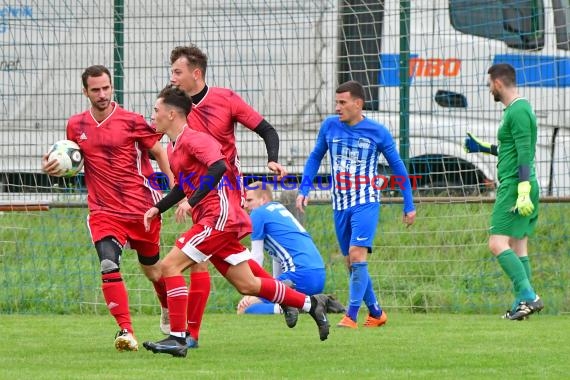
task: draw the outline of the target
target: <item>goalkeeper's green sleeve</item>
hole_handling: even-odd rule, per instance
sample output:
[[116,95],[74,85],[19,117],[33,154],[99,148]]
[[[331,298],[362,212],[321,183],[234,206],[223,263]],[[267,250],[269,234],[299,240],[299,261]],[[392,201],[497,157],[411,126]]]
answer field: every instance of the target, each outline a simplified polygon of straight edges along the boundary
[[480,140],[475,136],[469,132],[467,132],[468,137],[465,140],[464,144],[464,148],[467,153],[473,153],[480,152],[497,156],[498,152],[497,145],[491,144],[487,142]]

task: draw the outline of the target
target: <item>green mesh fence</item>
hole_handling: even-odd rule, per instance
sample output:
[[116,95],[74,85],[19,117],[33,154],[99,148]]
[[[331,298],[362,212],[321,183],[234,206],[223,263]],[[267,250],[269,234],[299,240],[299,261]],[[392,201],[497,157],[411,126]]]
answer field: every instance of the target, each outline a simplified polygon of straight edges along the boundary
[[[488,220],[491,204],[425,204],[419,206],[417,224],[408,230],[400,225],[401,205],[384,205],[369,269],[382,304],[386,308],[414,312],[498,313],[507,307],[511,299],[510,283],[488,251],[486,244]],[[0,276],[0,313],[107,313],[100,289],[99,264],[85,227],[86,209],[59,208],[47,211],[10,212],[0,216],[1,259]],[[530,245],[530,254],[533,271],[533,282],[548,306],[545,312],[557,314],[570,312],[570,294],[567,284],[570,279],[570,259],[567,248],[568,231],[564,223],[570,204],[547,204],[542,205],[539,228]],[[326,291],[346,302],[348,285],[344,260],[338,249],[332,227],[332,213],[329,205],[312,205],[308,209],[304,224],[314,238],[323,256],[327,269]],[[129,292],[131,307],[138,312],[156,312],[159,307],[152,287],[139,270],[135,251],[127,250],[123,255],[122,270]],[[212,311],[233,311],[241,296],[215,272],[208,309]],[[172,212],[165,214],[162,241],[165,254],[183,228],[174,223]]]

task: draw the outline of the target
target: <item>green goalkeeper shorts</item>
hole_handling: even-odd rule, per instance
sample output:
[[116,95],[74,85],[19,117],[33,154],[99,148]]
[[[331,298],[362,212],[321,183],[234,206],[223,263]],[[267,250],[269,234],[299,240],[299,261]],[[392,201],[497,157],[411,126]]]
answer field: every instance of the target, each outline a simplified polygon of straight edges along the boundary
[[537,180],[531,181],[531,190],[530,197],[535,208],[531,215],[524,217],[512,211],[515,206],[518,195],[518,182],[504,183],[499,186],[491,218],[491,224],[489,231],[491,235],[504,235],[519,239],[532,235],[537,224],[539,207],[539,194],[540,190]]

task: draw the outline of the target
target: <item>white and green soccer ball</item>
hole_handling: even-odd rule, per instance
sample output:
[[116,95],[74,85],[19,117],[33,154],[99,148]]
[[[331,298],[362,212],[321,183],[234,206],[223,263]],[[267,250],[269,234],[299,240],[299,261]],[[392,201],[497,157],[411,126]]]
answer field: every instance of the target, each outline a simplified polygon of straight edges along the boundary
[[84,158],[79,146],[75,142],[68,140],[60,140],[53,144],[48,153],[48,161],[57,160],[59,170],[56,176],[63,177],[72,177],[78,174],[82,168],[84,163]]

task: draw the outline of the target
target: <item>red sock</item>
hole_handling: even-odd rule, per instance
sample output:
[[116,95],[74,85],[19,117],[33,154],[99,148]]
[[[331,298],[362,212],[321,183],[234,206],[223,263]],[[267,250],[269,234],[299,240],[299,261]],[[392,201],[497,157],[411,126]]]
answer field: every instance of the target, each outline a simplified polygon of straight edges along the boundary
[[186,307],[188,299],[187,287],[183,275],[179,275],[177,276],[167,277],[163,278],[166,290],[170,321],[171,331],[174,332],[186,332]]
[[162,278],[157,281],[152,283],[155,289],[155,291],[161,305],[161,307],[166,308],[168,307],[167,301],[166,290],[165,284],[163,278]]
[[120,272],[110,273],[102,274],[102,291],[108,308],[111,314],[115,319],[121,330],[125,329],[132,333],[133,331],[129,309],[128,296],[127,291]]
[[258,296],[267,299],[272,302],[294,307],[298,308],[302,308],[304,304],[306,295],[286,286],[282,283],[273,279],[261,278],[261,287]]
[[273,277],[262,267],[255,261],[255,260],[251,259],[247,261],[249,265],[251,270],[255,277],[264,278],[268,278],[272,279]]
[[194,339],[198,340],[202,320],[210,293],[211,285],[209,272],[199,272],[191,273],[190,278],[190,288],[188,292],[187,319],[187,331]]

